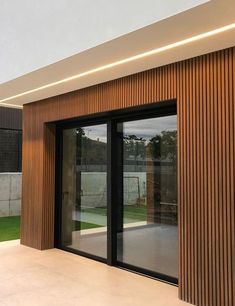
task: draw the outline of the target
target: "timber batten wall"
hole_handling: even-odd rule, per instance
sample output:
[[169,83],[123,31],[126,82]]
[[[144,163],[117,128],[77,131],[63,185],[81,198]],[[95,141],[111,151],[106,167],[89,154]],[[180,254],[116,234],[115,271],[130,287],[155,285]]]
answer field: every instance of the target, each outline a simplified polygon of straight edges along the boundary
[[23,194],[21,240],[22,244],[41,249],[52,248],[54,244],[55,147],[55,125],[48,122],[133,106],[172,99],[177,99],[178,136],[178,192],[179,214],[179,294],[181,299],[202,306],[233,306],[235,302],[235,214],[234,206],[235,190],[235,79],[235,47],[133,75],[34,103],[25,105],[23,113]]

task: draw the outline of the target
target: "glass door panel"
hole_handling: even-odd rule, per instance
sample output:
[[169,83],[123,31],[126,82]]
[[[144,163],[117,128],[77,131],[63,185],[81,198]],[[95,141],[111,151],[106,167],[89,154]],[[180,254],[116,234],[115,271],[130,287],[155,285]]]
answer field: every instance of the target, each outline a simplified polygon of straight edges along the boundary
[[117,243],[117,262],[127,264],[142,269],[166,275],[174,278],[178,278],[177,253],[177,180],[176,158],[177,148],[177,124],[176,115],[161,117],[123,122],[118,124],[119,139],[122,139],[121,151],[122,157],[122,177],[120,181],[122,185],[122,197],[119,202],[118,214]]
[[103,258],[107,258],[107,127],[105,123],[100,125],[94,125],[63,130],[62,184],[61,234],[60,238],[62,247],[68,248]]

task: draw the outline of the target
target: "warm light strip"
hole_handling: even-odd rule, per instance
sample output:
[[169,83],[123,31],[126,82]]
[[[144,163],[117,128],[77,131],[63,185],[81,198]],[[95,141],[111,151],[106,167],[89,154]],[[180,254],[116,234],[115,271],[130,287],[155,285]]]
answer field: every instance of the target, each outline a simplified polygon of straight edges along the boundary
[[[0,107],[3,106],[4,107],[17,108],[21,109],[24,107],[20,105],[19,105],[4,103],[0,103]],[[0,101],[4,101],[5,100],[0,100]],[[13,96],[12,99],[14,99]]]
[[149,56],[157,54],[168,50],[188,44],[205,38],[210,37],[215,35],[235,28],[235,22],[226,26],[207,32],[185,39],[165,46],[148,51],[134,56],[130,57],[108,64],[89,70],[61,80],[53,82],[31,90],[0,100],[0,105],[9,106],[19,107],[20,106],[3,103],[4,102],[17,98],[39,91],[45,89],[67,82],[89,75],[98,72],[111,68],[143,58]]

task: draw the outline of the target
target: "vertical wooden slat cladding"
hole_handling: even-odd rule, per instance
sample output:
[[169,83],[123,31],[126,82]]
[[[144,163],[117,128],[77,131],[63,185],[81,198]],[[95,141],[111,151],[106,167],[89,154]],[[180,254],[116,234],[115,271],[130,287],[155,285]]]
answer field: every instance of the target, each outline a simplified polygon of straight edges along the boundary
[[154,69],[95,86],[30,104],[24,106],[23,139],[23,195],[21,240],[23,244],[40,249],[53,247],[54,236],[54,221],[55,137],[55,121],[74,117],[171,99],[177,99],[178,129],[178,192],[179,214],[179,295],[181,299],[200,306],[231,306],[235,304],[235,212],[234,208],[235,194],[235,83],[235,47],[185,61]]
[[[54,151],[55,143],[55,125],[45,124],[44,127],[44,155],[43,159],[44,163],[43,170],[44,170],[43,177],[43,191],[42,193],[44,205],[43,206],[43,210],[42,214],[44,219],[44,226],[42,230],[42,239],[41,244],[42,242],[41,248],[46,249],[50,248],[54,243],[54,212],[55,210],[54,205],[50,204],[54,203],[55,193],[50,191],[51,186],[55,186],[55,175],[54,171],[55,165],[55,149]],[[47,197],[49,193],[50,197]]]

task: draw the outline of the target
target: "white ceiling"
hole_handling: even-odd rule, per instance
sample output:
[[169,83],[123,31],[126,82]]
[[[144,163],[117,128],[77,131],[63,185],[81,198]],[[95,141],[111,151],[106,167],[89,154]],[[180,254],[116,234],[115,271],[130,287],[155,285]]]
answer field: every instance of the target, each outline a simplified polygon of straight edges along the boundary
[[36,0],[0,0],[0,28],[2,32],[0,36],[0,84],[41,68],[63,59],[79,53],[113,39],[181,12],[208,1],[206,0],[147,0],[143,1],[139,0],[52,0],[49,1],[45,0],[40,1]]
[[[213,0],[204,4],[162,20],[140,29],[114,39],[47,66],[10,81],[0,84],[0,99],[6,98],[73,75],[122,59],[185,39],[186,38],[212,30],[235,22],[235,0]],[[7,101],[6,103],[20,105],[73,90],[85,87],[130,74],[166,64],[228,47],[235,46],[235,29],[198,41],[157,54],[105,70],[68,82],[33,93]]]

